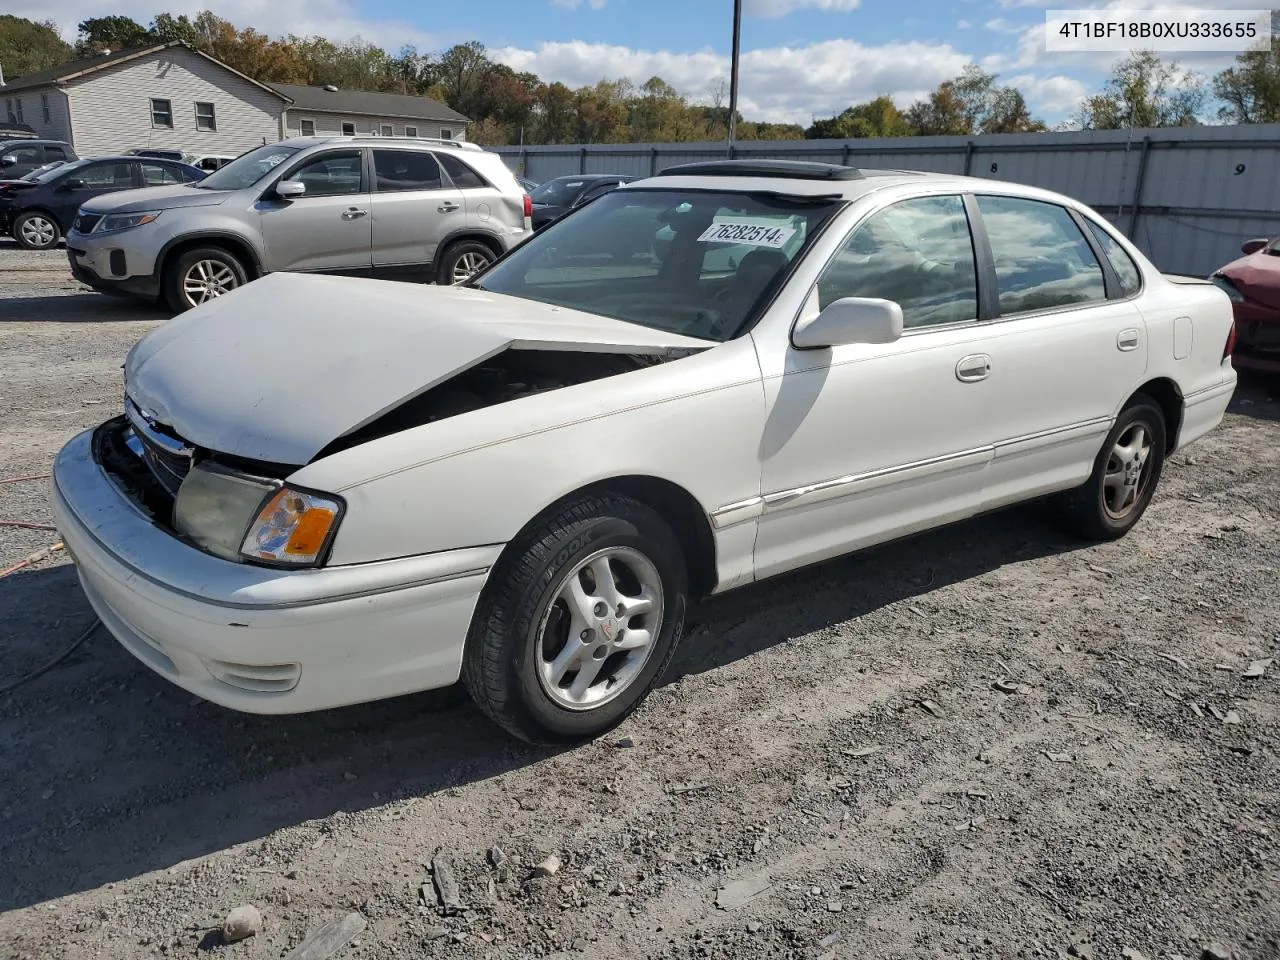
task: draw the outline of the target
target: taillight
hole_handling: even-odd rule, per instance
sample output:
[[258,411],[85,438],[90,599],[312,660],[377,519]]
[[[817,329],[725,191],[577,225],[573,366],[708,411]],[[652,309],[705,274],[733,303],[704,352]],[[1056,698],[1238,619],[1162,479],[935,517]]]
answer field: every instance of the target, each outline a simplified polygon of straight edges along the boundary
[[530,195],[526,194],[523,197],[523,215],[527,218],[531,218],[533,210],[533,204]]
[[1222,358],[1223,362],[1232,356],[1237,342],[1236,329],[1234,321],[1230,328],[1223,352]]

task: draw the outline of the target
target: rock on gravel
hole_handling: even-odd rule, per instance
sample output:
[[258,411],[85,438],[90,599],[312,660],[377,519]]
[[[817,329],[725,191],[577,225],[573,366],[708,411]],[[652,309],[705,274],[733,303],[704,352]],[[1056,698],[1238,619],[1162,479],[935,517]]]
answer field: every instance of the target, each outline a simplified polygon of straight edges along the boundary
[[232,909],[227,916],[222,927],[222,939],[228,943],[234,943],[256,935],[261,931],[263,924],[263,917],[258,908],[252,905],[241,905]]

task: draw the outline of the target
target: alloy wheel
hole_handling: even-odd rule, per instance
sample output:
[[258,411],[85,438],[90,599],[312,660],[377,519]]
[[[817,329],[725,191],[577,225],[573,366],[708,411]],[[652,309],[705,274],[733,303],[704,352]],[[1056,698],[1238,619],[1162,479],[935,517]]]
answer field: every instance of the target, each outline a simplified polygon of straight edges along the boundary
[[1119,435],[1109,455],[1103,479],[1102,496],[1103,508],[1112,520],[1121,521],[1128,517],[1141,502],[1150,480],[1151,431],[1144,422],[1139,421],[1132,424]]
[[459,284],[464,283],[486,266],[492,262],[492,258],[478,252],[468,251],[459,256],[452,269],[452,284]]
[[543,690],[557,706],[576,711],[594,709],[617,698],[640,676],[654,649],[662,627],[663,609],[663,585],[656,566],[638,550],[618,546],[601,549],[580,562],[560,583],[541,619],[536,639],[536,667]]
[[239,286],[238,278],[230,266],[218,260],[207,259],[197,261],[191,265],[183,279],[183,292],[188,302],[193,306],[201,304],[229,292]]

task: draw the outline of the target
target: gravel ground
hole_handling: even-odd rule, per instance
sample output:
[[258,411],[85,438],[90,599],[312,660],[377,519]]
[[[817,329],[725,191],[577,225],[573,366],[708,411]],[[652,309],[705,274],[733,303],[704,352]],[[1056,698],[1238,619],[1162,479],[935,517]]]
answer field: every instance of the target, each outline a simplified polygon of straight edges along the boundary
[[[149,673],[99,628],[58,667],[0,696],[0,957],[18,958],[283,957],[312,928],[354,912],[363,930],[336,957],[982,958],[1200,958],[1206,949],[1240,960],[1280,959],[1280,738],[1280,581],[1276,549],[1280,496],[1280,381],[1244,379],[1224,426],[1174,458],[1148,515],[1125,541],[1087,548],[1062,536],[1036,507],[1019,508],[797,573],[704,603],[664,686],[608,740],[558,753],[508,741],[452,690],[297,718],[244,717],[197,700]],[[44,473],[61,442],[118,410],[120,363],[129,345],[164,317],[152,309],[76,291],[59,252],[35,256],[0,247],[0,476]],[[82,633],[93,617],[61,553],[0,581],[0,687],[49,661]],[[49,523],[45,481],[0,484],[0,518]],[[54,532],[0,527],[0,567],[56,542]],[[264,918],[256,937],[226,945],[218,932],[229,909],[252,903]],[[440,908],[435,886],[458,883],[457,909]],[[1275,657],[1260,679],[1244,677],[1252,661]],[[534,871],[552,855],[559,870]]]

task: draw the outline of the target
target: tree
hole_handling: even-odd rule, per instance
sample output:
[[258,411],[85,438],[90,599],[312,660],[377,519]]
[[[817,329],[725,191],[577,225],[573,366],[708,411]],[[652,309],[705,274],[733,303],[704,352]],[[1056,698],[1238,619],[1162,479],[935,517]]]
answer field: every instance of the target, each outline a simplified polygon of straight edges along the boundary
[[1272,11],[1272,34],[1268,49],[1241,53],[1236,59],[1236,66],[1224,70],[1215,77],[1212,84],[1214,95],[1225,103],[1218,111],[1219,118],[1227,122],[1240,124],[1280,122],[1280,11]]
[[943,82],[928,98],[913,105],[906,113],[907,124],[917,133],[923,135],[964,135],[1044,131],[1045,124],[1032,116],[1021,92],[1015,88],[996,85],[997,75],[984,71],[972,62],[957,77]]
[[976,132],[969,107],[953,79],[942,82],[925,100],[916,102],[906,111],[905,118],[912,131],[918,135],[970,135]]
[[117,50],[144,45],[155,39],[148,29],[127,16],[113,15],[87,19],[77,24],[79,33],[74,53],[78,56],[83,57],[93,56],[106,50]]
[[71,58],[73,52],[71,46],[64,42],[58,34],[56,24],[51,21],[37,22],[3,13],[0,17],[0,65],[4,69],[6,78],[10,80],[57,65]]
[[1197,124],[1206,100],[1205,84],[1202,78],[1172,62],[1166,63],[1154,51],[1137,51],[1117,64],[1102,91],[1087,99],[1083,104],[1079,120],[1084,129],[1112,129],[1189,126]]
[[881,95],[868,102],[851,106],[837,116],[817,121],[803,133],[809,139],[838,139],[909,136],[912,130],[906,119],[889,95]]

